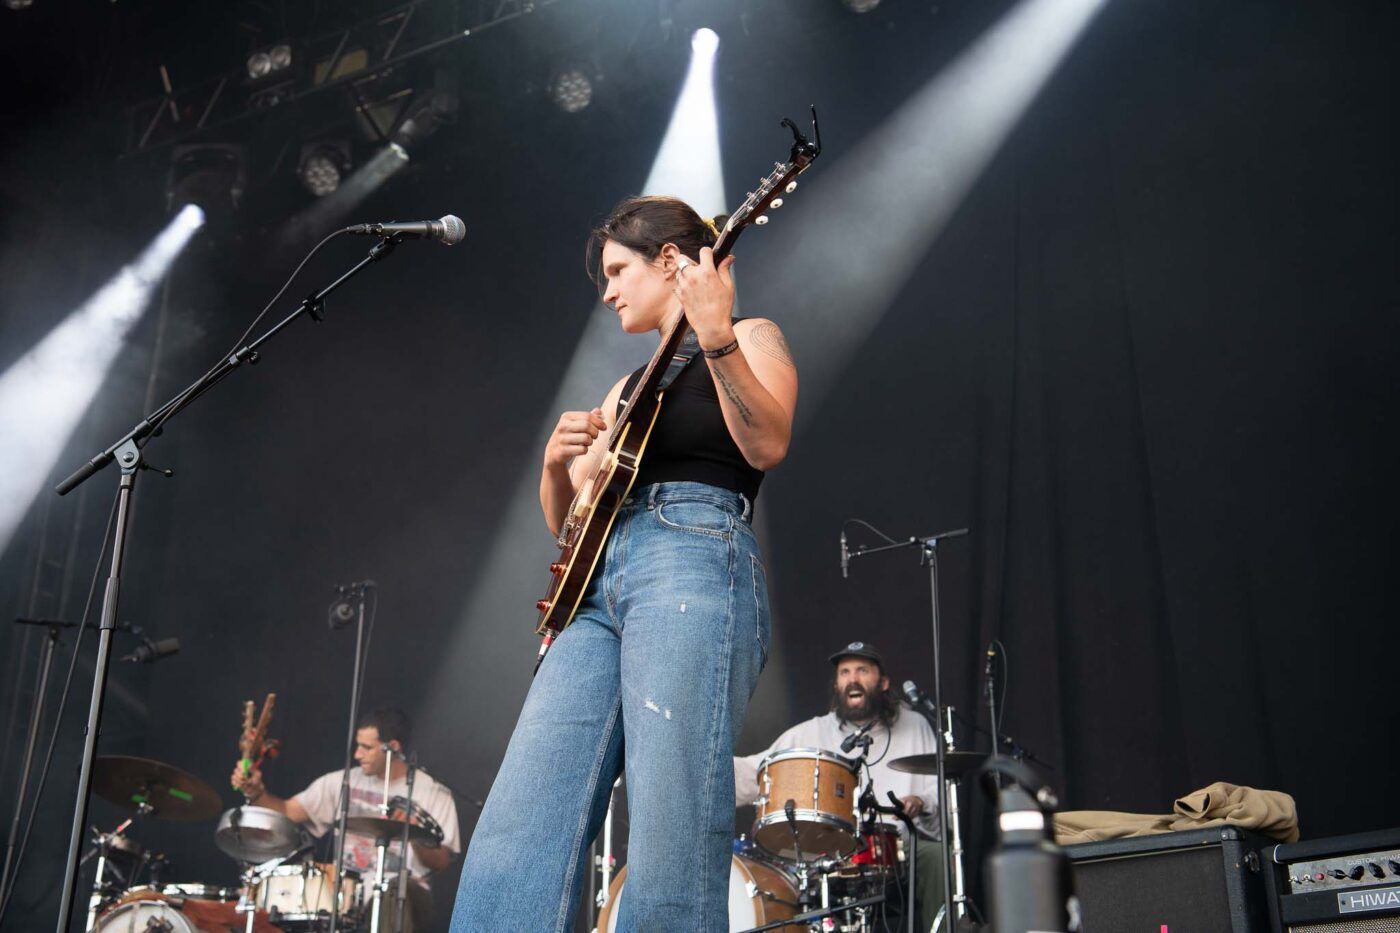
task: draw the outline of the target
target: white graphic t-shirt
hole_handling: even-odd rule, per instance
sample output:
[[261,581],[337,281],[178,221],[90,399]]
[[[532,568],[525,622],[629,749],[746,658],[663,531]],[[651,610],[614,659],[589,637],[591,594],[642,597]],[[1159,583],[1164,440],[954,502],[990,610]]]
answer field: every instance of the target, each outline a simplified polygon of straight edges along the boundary
[[[416,773],[413,788],[413,802],[423,807],[443,830],[443,846],[454,854],[460,853],[460,838],[456,807],[451,792],[420,768]],[[310,818],[307,827],[313,836],[320,838],[335,827],[342,772],[330,772],[318,778],[294,798],[302,805]],[[349,783],[349,816],[380,816],[384,787],[383,775],[371,776],[356,767],[351,769]],[[372,838],[348,832],[346,839],[344,863],[347,868],[369,875],[375,868],[377,852]],[[410,876],[427,887],[429,871],[410,846],[408,865]],[[386,850],[386,872],[397,871],[400,864],[402,843],[396,839]],[[406,777],[389,782],[388,798],[408,796]]]

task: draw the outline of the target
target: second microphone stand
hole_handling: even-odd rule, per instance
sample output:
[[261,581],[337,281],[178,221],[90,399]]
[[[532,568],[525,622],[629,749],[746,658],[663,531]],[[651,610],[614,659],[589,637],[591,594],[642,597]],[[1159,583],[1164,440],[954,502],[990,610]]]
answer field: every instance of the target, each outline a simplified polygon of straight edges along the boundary
[[[937,548],[940,541],[969,534],[969,529],[961,528],[874,547],[859,546],[848,553],[850,559],[889,551],[916,548],[920,554],[920,565],[929,567],[933,663],[934,705],[940,711],[944,708],[941,691],[941,644]],[[946,929],[951,929],[956,920],[952,872],[946,774],[945,743],[939,723],[934,722],[938,786],[938,808],[940,820],[940,842],[944,863],[943,877]],[[915,842],[911,836],[911,847]]]

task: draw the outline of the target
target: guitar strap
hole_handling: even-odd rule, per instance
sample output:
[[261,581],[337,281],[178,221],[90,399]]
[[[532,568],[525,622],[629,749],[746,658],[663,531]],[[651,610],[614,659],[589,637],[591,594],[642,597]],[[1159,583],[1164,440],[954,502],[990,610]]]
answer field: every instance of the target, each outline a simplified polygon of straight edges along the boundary
[[[688,328],[686,333],[666,369],[658,385],[657,392],[665,391],[693,360],[701,351],[695,332]],[[744,319],[740,317],[734,317],[734,323]]]

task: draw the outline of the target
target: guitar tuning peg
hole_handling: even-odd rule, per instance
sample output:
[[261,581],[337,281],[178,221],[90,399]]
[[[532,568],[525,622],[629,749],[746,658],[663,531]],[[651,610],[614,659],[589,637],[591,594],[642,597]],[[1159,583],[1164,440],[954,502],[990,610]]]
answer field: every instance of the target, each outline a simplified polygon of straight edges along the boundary
[[755,219],[754,224],[760,226],[766,225],[769,221],[769,217],[766,215],[761,215]]
[[784,205],[784,200],[780,197],[778,198],[774,198],[770,203],[770,207],[775,209],[779,208]]
[[786,193],[792,193],[796,189],[798,184],[796,180],[791,180],[788,184],[785,189]]

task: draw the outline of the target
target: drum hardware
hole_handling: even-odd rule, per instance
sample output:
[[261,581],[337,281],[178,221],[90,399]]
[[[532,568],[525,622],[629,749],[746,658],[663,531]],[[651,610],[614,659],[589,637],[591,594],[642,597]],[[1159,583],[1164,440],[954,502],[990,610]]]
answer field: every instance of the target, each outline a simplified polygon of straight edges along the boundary
[[[124,892],[132,886],[145,853],[140,844],[123,833],[134,822],[135,816],[125,820],[109,833],[102,833],[93,827],[93,846],[80,861],[80,865],[95,857],[97,861],[84,930],[92,931],[95,927],[99,914],[111,904],[116,902]],[[122,872],[120,863],[125,860],[135,863],[127,866],[128,871]]]
[[215,833],[215,843],[222,852],[241,863],[259,864],[272,860],[284,861],[308,844],[305,831],[281,812],[248,804],[226,811],[221,817]]
[[623,780],[620,775],[613,784],[601,835],[602,853],[593,857],[593,863],[598,873],[598,889],[592,898],[597,911],[607,906],[612,880],[616,867],[616,858],[613,851],[613,836],[614,812],[617,791]]

